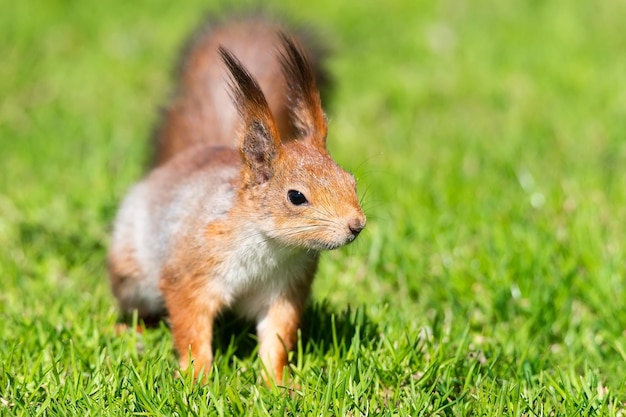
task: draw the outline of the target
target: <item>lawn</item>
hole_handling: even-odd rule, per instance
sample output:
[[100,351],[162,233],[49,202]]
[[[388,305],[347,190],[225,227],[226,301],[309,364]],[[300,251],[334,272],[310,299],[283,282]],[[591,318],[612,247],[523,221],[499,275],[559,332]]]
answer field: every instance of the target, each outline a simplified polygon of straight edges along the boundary
[[215,362],[207,385],[193,384],[189,377],[174,378],[177,363],[168,326],[116,335],[117,308],[107,282],[105,259],[112,219],[121,196],[144,173],[151,130],[172,86],[171,74],[181,42],[206,12],[219,7],[200,1],[12,1],[5,0],[0,15],[0,346],[0,415],[76,416],[95,415],[395,415],[626,416],[626,70],[625,1],[410,1],[371,2],[321,0],[304,7],[294,0],[273,3],[277,11],[316,28],[334,52],[327,64],[336,85],[327,107],[330,119],[329,145],[336,160],[357,177],[369,224],[353,245],[324,254],[299,343],[292,356],[292,386],[267,388],[260,382],[261,368],[255,354],[253,327],[224,316],[218,325]]

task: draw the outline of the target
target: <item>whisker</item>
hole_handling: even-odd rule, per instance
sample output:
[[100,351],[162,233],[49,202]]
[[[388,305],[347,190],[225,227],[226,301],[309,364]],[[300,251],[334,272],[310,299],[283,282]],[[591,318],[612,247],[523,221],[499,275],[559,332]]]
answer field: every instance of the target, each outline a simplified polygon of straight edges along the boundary
[[[312,224],[311,226],[296,226],[272,229],[266,232],[256,231],[248,232],[243,234],[239,234],[230,246],[236,246],[244,242],[253,244],[266,242],[275,238],[269,235],[276,232],[281,236],[289,237],[297,235],[305,231],[314,230],[320,227]],[[261,239],[249,241],[254,239],[258,237]]]
[[369,187],[367,187],[363,192],[359,199],[359,203],[362,207],[364,206],[364,202],[367,195],[368,195]]
[[[308,249],[311,242],[315,242],[315,247],[323,249],[333,249],[338,246],[333,238],[326,242],[323,237],[325,231],[337,230],[344,227],[343,223],[334,217],[325,206],[317,207],[309,207],[313,215],[309,215],[293,216],[299,221],[307,222],[312,224],[303,224],[282,226],[262,231],[253,226],[247,229],[243,226],[235,233],[227,245],[228,250],[239,250],[265,244],[274,241],[278,243],[283,238],[291,241],[293,245]],[[251,210],[242,209],[238,208],[236,212],[230,214],[242,219],[246,223],[245,219],[250,219],[251,224],[255,223],[258,213]],[[310,234],[316,232],[321,233],[321,235],[311,237]]]
[[311,206],[310,208],[314,211],[326,217],[327,218],[331,218],[333,217],[331,213],[324,207],[325,210],[323,211],[316,207]]

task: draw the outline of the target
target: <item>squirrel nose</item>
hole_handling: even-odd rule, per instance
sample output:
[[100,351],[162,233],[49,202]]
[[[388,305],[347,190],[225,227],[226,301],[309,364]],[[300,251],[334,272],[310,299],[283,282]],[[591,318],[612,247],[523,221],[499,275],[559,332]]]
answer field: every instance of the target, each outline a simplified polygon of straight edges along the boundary
[[365,226],[366,222],[364,218],[355,218],[347,225],[354,236],[356,238],[361,231],[362,231]]

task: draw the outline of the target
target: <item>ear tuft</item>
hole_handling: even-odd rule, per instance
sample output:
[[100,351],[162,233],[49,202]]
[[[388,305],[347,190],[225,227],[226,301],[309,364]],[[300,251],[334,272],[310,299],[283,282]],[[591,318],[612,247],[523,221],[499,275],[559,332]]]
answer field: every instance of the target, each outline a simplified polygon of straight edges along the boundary
[[243,120],[243,130],[241,134],[240,150],[246,164],[250,170],[255,183],[260,184],[268,181],[273,176],[273,166],[280,144],[280,140],[276,126],[266,99],[258,83],[251,74],[231,52],[220,46],[218,50],[221,57],[230,72],[229,86],[231,91],[231,97],[237,109]]
[[280,31],[279,36],[281,43],[280,58],[282,70],[288,86],[292,115],[294,119],[294,123],[300,132],[300,136],[318,141],[321,146],[325,147],[327,128],[327,121],[322,108],[319,91],[316,84],[314,69],[304,51],[297,45],[295,41],[284,33]]

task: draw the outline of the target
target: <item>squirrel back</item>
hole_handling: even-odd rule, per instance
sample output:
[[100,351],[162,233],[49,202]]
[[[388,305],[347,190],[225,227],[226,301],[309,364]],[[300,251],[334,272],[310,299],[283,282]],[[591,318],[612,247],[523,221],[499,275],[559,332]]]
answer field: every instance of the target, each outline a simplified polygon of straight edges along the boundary
[[177,85],[173,98],[163,110],[159,124],[155,130],[151,166],[159,166],[189,147],[200,144],[235,148],[239,145],[234,141],[239,125],[239,117],[236,108],[229,96],[227,83],[228,71],[218,51],[220,45],[238,58],[259,84],[267,100],[281,138],[292,138],[297,134],[290,112],[289,91],[282,73],[275,34],[282,31],[289,33],[292,38],[306,50],[316,78],[317,87],[323,95],[329,87],[329,77],[320,64],[325,52],[305,28],[287,28],[284,23],[259,12],[219,20],[213,19],[206,22],[191,36],[182,52],[176,77]]

